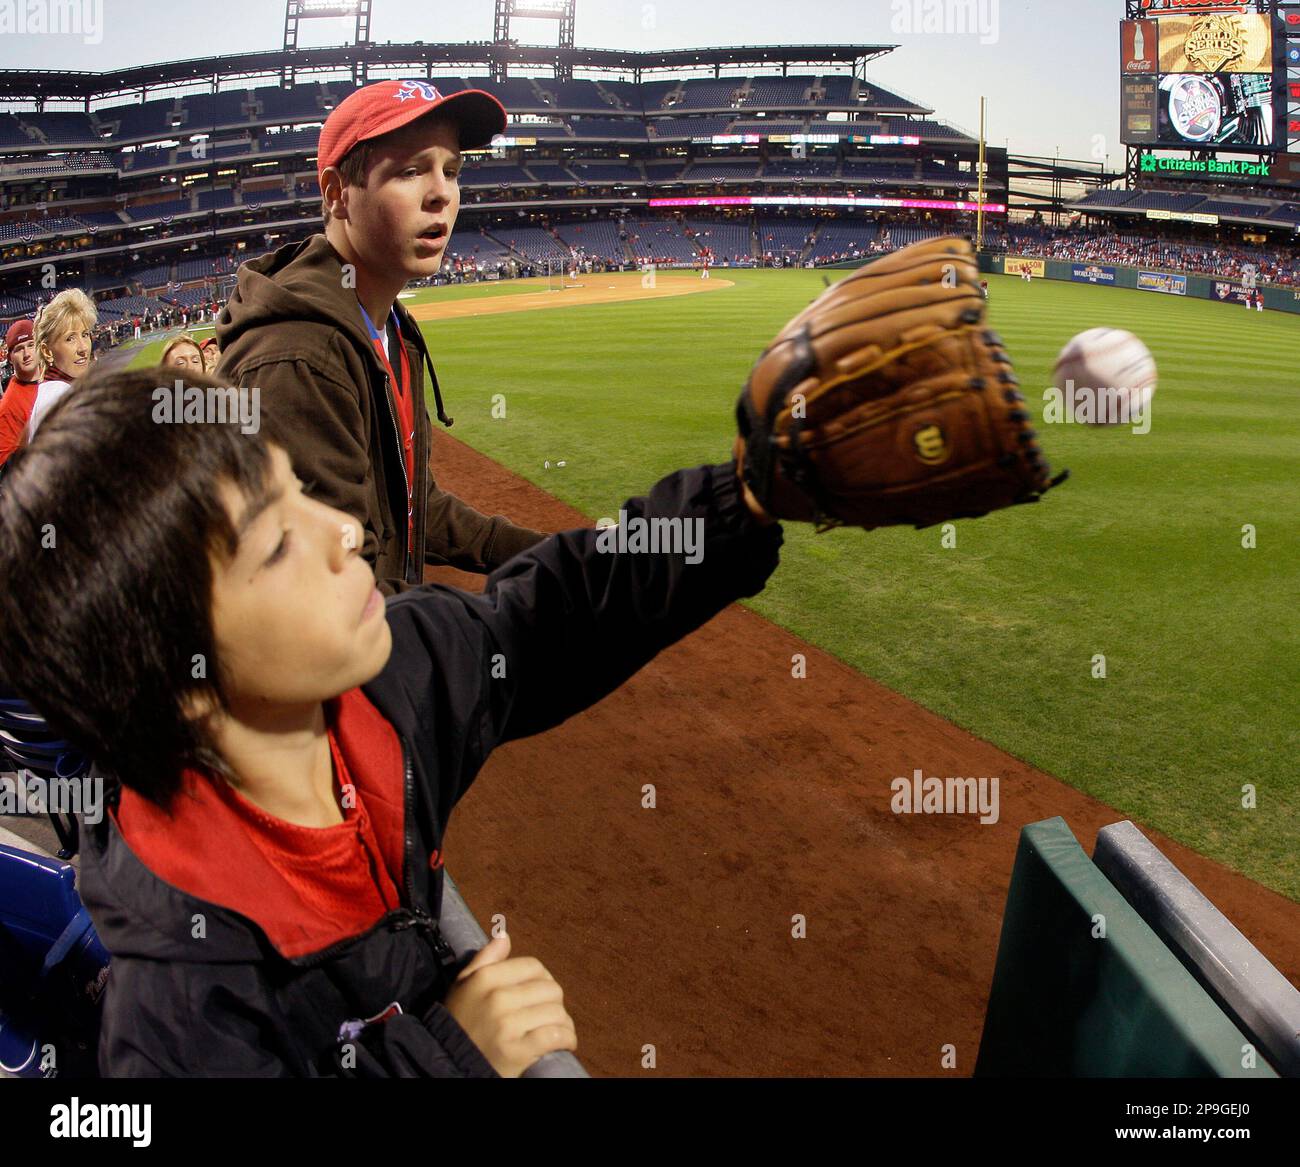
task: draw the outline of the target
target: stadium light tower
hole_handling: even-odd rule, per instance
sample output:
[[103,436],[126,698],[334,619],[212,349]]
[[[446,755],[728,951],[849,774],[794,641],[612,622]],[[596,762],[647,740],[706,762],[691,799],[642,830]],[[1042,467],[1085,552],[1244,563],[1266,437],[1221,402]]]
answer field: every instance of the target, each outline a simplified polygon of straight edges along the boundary
[[[575,46],[575,20],[576,0],[495,0],[494,45],[503,49],[511,43],[510,26],[512,18],[553,20],[559,23],[558,50],[572,50]],[[503,52],[493,56],[491,76],[494,81],[505,81],[508,76],[508,62]],[[572,80],[572,64],[570,58],[557,53],[556,74],[558,81]]]
[[[286,0],[285,21],[283,48],[286,52],[295,51],[298,46],[298,25],[301,20],[311,19],[355,17],[355,44],[359,46],[371,43],[369,35],[372,0]],[[283,88],[292,88],[294,81],[294,69],[290,62],[281,69],[281,83]]]

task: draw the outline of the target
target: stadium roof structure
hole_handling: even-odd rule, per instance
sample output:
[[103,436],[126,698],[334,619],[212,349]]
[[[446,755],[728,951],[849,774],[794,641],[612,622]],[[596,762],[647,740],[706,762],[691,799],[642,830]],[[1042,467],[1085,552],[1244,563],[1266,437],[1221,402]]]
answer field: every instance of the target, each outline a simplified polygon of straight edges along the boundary
[[897,49],[898,45],[778,45],[705,48],[650,52],[477,42],[429,45],[419,41],[407,44],[377,43],[308,49],[263,51],[151,64],[104,72],[7,69],[0,77],[0,100],[37,102],[41,107],[47,101],[83,101],[88,109],[91,100],[127,93],[138,94],[142,100],[152,91],[209,81],[215,89],[222,80],[276,76],[288,80],[304,73],[349,71],[357,83],[364,83],[370,71],[409,69],[415,75],[437,67],[498,65],[632,75],[637,82],[646,74],[711,68],[718,77],[724,69],[758,66],[787,73],[791,66],[818,66],[864,72],[866,64]]

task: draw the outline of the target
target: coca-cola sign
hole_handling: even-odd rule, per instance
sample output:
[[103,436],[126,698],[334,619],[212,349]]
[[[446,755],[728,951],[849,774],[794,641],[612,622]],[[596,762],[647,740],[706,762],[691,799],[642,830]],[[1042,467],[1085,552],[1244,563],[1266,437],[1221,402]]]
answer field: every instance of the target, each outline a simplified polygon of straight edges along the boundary
[[1158,72],[1159,54],[1159,24],[1153,20],[1135,20],[1122,22],[1121,29],[1122,73],[1127,74],[1153,74]]

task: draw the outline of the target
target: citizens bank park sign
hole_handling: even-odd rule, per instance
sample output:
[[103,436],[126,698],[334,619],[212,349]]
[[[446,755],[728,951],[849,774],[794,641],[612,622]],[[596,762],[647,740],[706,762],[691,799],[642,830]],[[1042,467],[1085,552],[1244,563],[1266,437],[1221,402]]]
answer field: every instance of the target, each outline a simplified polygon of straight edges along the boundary
[[1190,158],[1161,156],[1145,152],[1139,158],[1139,172],[1144,175],[1157,175],[1163,178],[1251,183],[1271,181],[1275,164],[1272,159],[1251,160],[1220,158]]

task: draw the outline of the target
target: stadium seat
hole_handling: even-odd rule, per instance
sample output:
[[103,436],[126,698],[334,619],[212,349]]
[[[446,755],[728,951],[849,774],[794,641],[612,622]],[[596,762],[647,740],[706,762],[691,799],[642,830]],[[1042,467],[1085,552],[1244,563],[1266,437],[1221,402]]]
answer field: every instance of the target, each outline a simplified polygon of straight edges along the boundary
[[[75,889],[75,871],[70,863],[39,854],[30,849],[0,842],[0,1072],[22,1077],[95,1077],[99,1004],[108,973],[109,958]],[[55,1066],[43,1065],[43,1049],[53,1045]]]
[[67,859],[77,852],[78,823],[71,810],[81,810],[80,806],[62,810],[50,800],[51,784],[62,785],[79,781],[88,769],[86,759],[63,736],[58,733],[27,703],[8,690],[0,690],[0,754],[9,760],[16,774],[14,781],[34,782],[50,808],[48,812],[61,844],[59,857]]

